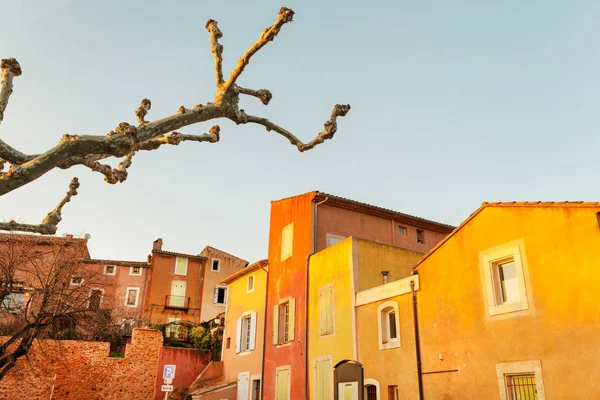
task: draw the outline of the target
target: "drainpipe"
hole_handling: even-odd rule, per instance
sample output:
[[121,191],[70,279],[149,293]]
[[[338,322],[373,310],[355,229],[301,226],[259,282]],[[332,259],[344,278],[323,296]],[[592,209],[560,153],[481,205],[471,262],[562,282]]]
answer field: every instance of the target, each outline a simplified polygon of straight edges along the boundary
[[313,233],[314,238],[313,241],[313,252],[311,255],[317,252],[318,246],[318,206],[324,203],[328,200],[328,196],[323,200],[315,204],[314,224]]
[[413,313],[414,321],[415,349],[416,348],[417,374],[418,383],[419,399],[422,400],[424,399],[423,394],[422,369],[421,355],[420,348],[420,342],[418,324],[417,301],[415,289],[415,283],[411,279],[410,285],[412,296]]
[[264,319],[263,326],[263,348],[262,357],[261,372],[261,376],[260,399],[264,399],[264,380],[265,376],[264,372],[265,358],[266,345],[268,336],[266,328],[267,328],[268,301],[269,277],[268,272],[265,270],[267,274],[266,278],[265,299]]
[[306,342],[305,355],[305,399],[309,399],[309,357],[308,353],[309,347],[309,321],[308,314],[309,292],[309,275],[310,257],[316,253],[312,253],[307,256],[306,261],[306,280],[305,285],[306,289],[305,298],[305,344]]

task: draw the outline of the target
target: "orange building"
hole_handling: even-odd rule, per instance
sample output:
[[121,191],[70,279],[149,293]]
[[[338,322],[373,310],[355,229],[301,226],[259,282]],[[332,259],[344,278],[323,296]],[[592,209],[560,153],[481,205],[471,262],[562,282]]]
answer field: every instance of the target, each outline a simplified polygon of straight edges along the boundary
[[[394,293],[377,288],[370,294],[363,292],[357,294],[358,354],[364,368],[365,384],[370,391],[367,399],[419,398],[419,391],[424,398],[525,400],[538,399],[600,399],[600,390],[593,376],[600,366],[600,318],[597,301],[600,282],[600,203],[514,203],[485,203],[416,265],[417,276],[407,277],[418,285],[416,293],[418,324],[416,332],[413,321],[412,296],[406,285]],[[382,347],[380,331],[391,309],[398,315],[398,345],[393,348]],[[417,349],[421,359],[421,374],[417,373]],[[417,332],[421,343],[417,347],[415,339]]]
[[272,202],[269,244],[269,272],[268,277],[266,331],[267,341],[265,348],[263,367],[263,399],[268,400],[298,399],[307,396],[308,375],[307,364],[307,321],[308,259],[310,254],[319,251],[348,237],[353,236],[424,253],[432,248],[452,230],[451,226],[390,210],[319,192],[311,192],[305,194]]

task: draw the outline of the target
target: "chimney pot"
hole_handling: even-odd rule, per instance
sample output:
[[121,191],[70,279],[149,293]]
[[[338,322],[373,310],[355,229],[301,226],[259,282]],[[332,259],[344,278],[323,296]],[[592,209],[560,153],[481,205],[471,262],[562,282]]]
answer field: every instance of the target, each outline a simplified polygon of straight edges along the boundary
[[162,246],[163,240],[162,238],[159,238],[153,242],[153,250],[158,251],[162,250]]

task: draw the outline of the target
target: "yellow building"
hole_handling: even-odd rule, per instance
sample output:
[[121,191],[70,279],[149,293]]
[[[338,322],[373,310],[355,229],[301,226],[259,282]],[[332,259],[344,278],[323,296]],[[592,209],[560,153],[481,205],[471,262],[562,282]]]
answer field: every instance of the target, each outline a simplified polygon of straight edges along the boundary
[[233,274],[224,280],[222,284],[227,285],[228,296],[226,309],[221,362],[209,366],[198,380],[206,383],[199,385],[200,389],[191,394],[193,399],[214,400],[226,399],[233,400],[260,400],[262,377],[266,291],[268,269],[268,260],[261,260]]
[[308,286],[308,330],[309,390],[311,399],[333,399],[334,388],[333,377],[333,367],[339,362],[346,359],[357,360],[356,322],[355,318],[356,292],[380,285],[386,280],[392,283],[411,274],[413,265],[422,257],[421,253],[375,242],[350,237],[311,256],[309,261]]
[[[539,203],[485,203],[451,234],[427,254],[416,266],[421,287],[416,293],[423,393],[425,399],[499,399],[503,400],[560,399],[600,399],[600,388],[595,377],[600,369],[600,315],[598,303],[600,284],[600,203]],[[375,296],[363,303],[364,293],[357,294],[358,359],[364,366],[364,376],[370,380],[368,399],[417,399],[419,393],[411,293]],[[394,349],[380,349],[381,337],[375,334],[374,326],[384,323],[388,306],[397,307],[400,346]]]

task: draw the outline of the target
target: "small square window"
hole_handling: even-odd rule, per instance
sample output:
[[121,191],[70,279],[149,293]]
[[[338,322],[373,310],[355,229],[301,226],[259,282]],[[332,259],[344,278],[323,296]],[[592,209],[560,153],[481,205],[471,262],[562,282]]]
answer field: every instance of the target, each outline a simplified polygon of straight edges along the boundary
[[70,281],[70,285],[76,286],[80,286],[82,285],[84,281],[83,277],[75,276],[73,276]]
[[130,267],[130,275],[136,276],[140,276],[141,274],[141,267],[137,266],[134,266]]
[[417,230],[417,243],[423,244],[424,242],[424,231],[422,230]]
[[107,275],[115,275],[116,273],[116,267],[113,265],[105,265],[104,268],[104,274]]
[[229,336],[226,340],[226,349],[229,349],[231,345],[231,339]]
[[254,275],[252,275],[248,277],[247,282],[247,293],[253,292],[254,290]]
[[327,233],[327,238],[328,244],[327,242],[328,247],[336,244],[340,242],[345,239],[345,237],[336,235],[328,234]]
[[226,301],[226,292],[227,288],[225,287],[215,287],[214,292],[213,303],[219,305],[225,305]]
[[213,259],[211,265],[211,271],[218,272],[220,269],[220,261],[222,260],[217,259]]
[[529,360],[527,361],[522,361],[502,363],[496,364],[496,376],[498,380],[500,400],[534,400],[546,398],[542,373],[541,362],[538,360]]
[[283,261],[287,259],[292,256],[293,252],[293,242],[294,226],[293,222],[286,226],[282,229],[281,240],[281,249],[280,260]]
[[407,228],[403,226],[398,226],[398,230],[400,235],[407,235]]
[[176,263],[174,273],[175,275],[179,275],[186,276],[187,274],[188,263],[188,259],[185,257],[176,257]]

